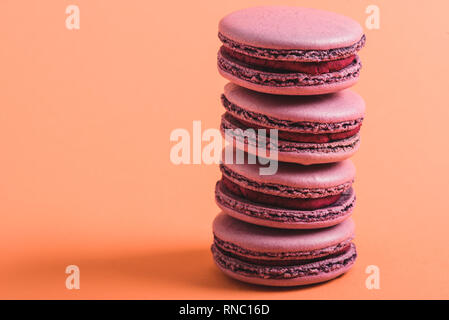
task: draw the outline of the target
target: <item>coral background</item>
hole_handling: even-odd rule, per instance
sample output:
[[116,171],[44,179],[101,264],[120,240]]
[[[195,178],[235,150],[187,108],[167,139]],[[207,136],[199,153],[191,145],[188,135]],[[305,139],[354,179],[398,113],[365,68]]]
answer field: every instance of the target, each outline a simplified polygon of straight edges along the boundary
[[[445,1],[388,1],[334,0],[286,1],[281,3],[326,9],[350,16],[365,26],[365,7],[373,3],[380,7],[380,30],[366,30],[367,45],[360,53],[364,65],[360,82],[353,88],[366,99],[367,113],[362,132],[362,147],[354,159],[358,172],[355,186],[359,202],[353,215],[357,226],[358,261],[350,272],[332,282],[303,288],[286,289],[264,288],[243,284],[227,278],[214,267],[210,254],[211,222],[218,212],[212,192],[220,171],[216,165],[175,165],[170,162],[170,132],[177,128],[187,128],[192,134],[192,120],[202,120],[203,130],[218,127],[222,111],[219,96],[226,81],[216,72],[217,25],[220,18],[231,11],[253,5],[255,1],[166,1],[48,0],[44,1],[2,0],[0,4],[0,215],[0,298],[83,298],[216,299],[449,298],[449,230],[448,105],[449,3]],[[68,4],[79,4],[81,15],[81,30],[67,30],[65,9]],[[81,269],[81,290],[67,290],[65,268],[73,263]],[[368,290],[365,286],[367,265],[377,265],[380,269],[380,290]],[[275,4],[275,1],[259,1],[258,4]]]

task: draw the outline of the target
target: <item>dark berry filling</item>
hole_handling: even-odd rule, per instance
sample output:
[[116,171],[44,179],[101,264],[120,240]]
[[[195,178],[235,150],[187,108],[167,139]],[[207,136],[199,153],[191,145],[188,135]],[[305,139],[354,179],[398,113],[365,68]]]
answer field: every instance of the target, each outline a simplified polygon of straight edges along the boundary
[[341,194],[334,195],[318,198],[290,198],[272,195],[259,192],[245,188],[235,183],[223,176],[222,181],[224,188],[234,195],[244,198],[256,203],[260,203],[282,208],[302,210],[314,210],[328,206],[336,202],[341,196]]
[[222,46],[221,50],[222,54],[232,58],[249,66],[265,71],[279,73],[288,73],[297,72],[315,75],[338,71],[350,65],[355,60],[355,55],[350,56],[343,59],[319,62],[282,61],[253,57],[230,49],[229,47]]

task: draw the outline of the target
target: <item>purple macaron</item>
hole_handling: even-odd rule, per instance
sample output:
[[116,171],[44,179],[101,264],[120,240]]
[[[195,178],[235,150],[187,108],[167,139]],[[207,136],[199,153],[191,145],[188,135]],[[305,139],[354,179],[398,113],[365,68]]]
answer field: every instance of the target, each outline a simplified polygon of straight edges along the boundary
[[[262,131],[269,138],[269,129],[278,129],[278,142],[273,149],[277,152],[277,156],[280,161],[293,162],[304,164],[326,163],[339,161],[349,158],[358,150],[360,143],[360,136],[359,131],[363,121],[365,110],[364,100],[356,93],[348,89],[332,94],[312,96],[288,96],[274,95],[257,92],[230,83],[225,86],[221,99],[226,112],[222,117],[221,124],[221,130],[226,139],[234,143],[237,148],[256,154],[259,130],[266,129]],[[268,144],[267,148],[272,148],[273,144]]]
[[250,283],[272,286],[293,286],[317,283],[329,280],[337,277],[348,271],[353,265],[357,256],[356,249],[352,241],[354,237],[354,225],[352,220],[348,219],[333,227],[314,230],[285,230],[262,227],[237,220],[221,212],[215,219],[213,223],[214,242],[211,248],[216,265],[227,275],[238,280]]
[[362,27],[353,19],[331,12],[309,8],[274,6],[249,8],[234,12],[224,17],[219,24],[219,38],[223,44],[218,53],[218,69],[221,75],[237,84],[253,90],[268,93],[288,95],[311,95],[335,92],[354,85],[358,81],[361,63],[357,53],[365,44],[365,37]]
[[222,211],[235,218],[251,223],[274,228],[297,229],[304,229],[323,228],[335,225],[347,219],[352,213],[355,203],[355,195],[352,185],[355,178],[355,167],[349,159],[341,162],[306,166],[290,163],[279,162],[276,173],[271,175],[259,175],[262,166],[258,163],[250,164],[246,161],[240,164],[232,163],[222,163],[220,167],[222,174],[222,179],[217,182],[215,192],[215,201]]

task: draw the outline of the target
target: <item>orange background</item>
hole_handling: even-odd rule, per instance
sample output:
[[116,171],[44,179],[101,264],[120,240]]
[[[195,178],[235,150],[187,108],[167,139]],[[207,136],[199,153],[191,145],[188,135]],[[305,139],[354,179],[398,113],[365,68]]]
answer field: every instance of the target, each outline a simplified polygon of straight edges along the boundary
[[[0,216],[0,298],[207,298],[211,299],[406,298],[449,298],[448,124],[449,24],[447,17],[449,6],[446,1],[285,1],[281,3],[320,8],[345,14],[365,25],[365,7],[373,3],[380,7],[380,30],[366,30],[368,45],[360,52],[364,67],[360,82],[353,88],[366,99],[367,112],[362,133],[362,148],[353,159],[358,170],[356,188],[358,203],[354,216],[357,227],[358,262],[348,274],[327,284],[291,289],[273,289],[247,285],[228,279],[214,267],[209,250],[212,220],[217,213],[213,192],[219,173],[217,165],[173,165],[169,160],[171,130],[184,127],[192,133],[192,120],[201,120],[203,129],[218,128],[222,108],[218,98],[226,81],[216,72],[217,25],[220,18],[231,11],[253,5],[255,1],[155,1],[61,0],[32,1],[2,0],[0,4]],[[81,11],[81,29],[70,31],[65,28],[65,9],[68,4],[78,4]],[[65,268],[73,263],[81,269],[81,290],[67,290]],[[367,290],[365,269],[369,264],[380,267],[380,290]],[[258,4],[272,4],[276,1],[259,1]]]

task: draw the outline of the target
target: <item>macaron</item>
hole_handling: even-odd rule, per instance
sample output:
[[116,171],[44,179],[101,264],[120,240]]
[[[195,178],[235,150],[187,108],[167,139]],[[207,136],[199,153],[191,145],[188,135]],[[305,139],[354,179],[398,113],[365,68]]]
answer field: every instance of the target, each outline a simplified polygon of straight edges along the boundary
[[250,283],[271,286],[293,286],[317,283],[329,280],[337,277],[348,271],[353,265],[357,257],[356,248],[352,241],[354,237],[354,224],[352,220],[348,219],[338,225],[329,228],[313,230],[285,230],[268,228],[245,223],[220,212],[213,222],[213,230],[214,240],[211,248],[216,265],[227,275],[238,280]]
[[290,163],[278,162],[277,173],[270,175],[259,175],[262,165],[257,162],[252,165],[246,161],[240,164],[234,163],[223,163],[219,166],[223,177],[216,183],[215,198],[217,204],[223,212],[237,219],[259,225],[276,228],[295,229],[308,229],[329,227],[337,224],[348,218],[351,214],[355,205],[356,196],[352,187],[355,176],[355,167],[349,159],[340,162],[307,166]]
[[263,133],[269,138],[270,129],[278,129],[278,143],[269,143],[264,147],[276,151],[278,159],[282,161],[305,164],[326,163],[340,161],[350,157],[358,150],[360,143],[360,136],[359,131],[363,121],[365,110],[364,100],[356,93],[348,89],[332,94],[312,96],[286,96],[266,94],[249,90],[229,82],[224,88],[224,93],[221,98],[222,103],[226,111],[221,120],[221,132],[228,141],[235,143],[235,147],[257,155],[258,149],[257,143],[259,131]]
[[365,36],[359,23],[350,18],[336,13],[309,8],[278,6],[262,6],[249,8],[234,12],[224,17],[219,23],[219,38],[223,44],[218,53],[218,69],[220,74],[230,81],[250,89],[267,93],[289,95],[311,95],[335,92],[354,85],[358,80],[361,67],[361,63],[357,53],[365,45]]

